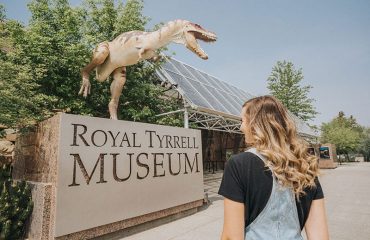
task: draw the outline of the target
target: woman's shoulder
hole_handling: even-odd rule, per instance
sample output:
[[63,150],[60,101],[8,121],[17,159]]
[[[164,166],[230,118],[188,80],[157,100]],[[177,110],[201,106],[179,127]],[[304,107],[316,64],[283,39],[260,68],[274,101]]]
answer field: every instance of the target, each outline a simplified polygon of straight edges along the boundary
[[252,165],[264,165],[263,161],[256,155],[254,153],[248,152],[243,152],[233,155],[229,161],[236,165],[243,165],[243,166],[247,165],[251,166]]

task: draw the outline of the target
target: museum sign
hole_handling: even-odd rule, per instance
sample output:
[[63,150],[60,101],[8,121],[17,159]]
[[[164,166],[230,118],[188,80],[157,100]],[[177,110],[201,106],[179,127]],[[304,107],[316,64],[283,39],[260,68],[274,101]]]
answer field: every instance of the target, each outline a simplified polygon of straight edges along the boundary
[[203,176],[201,134],[199,130],[172,127],[134,122],[110,120],[66,114],[62,114],[60,125],[59,155],[58,159],[55,235],[56,237],[131,218],[154,212],[198,200],[203,199]]

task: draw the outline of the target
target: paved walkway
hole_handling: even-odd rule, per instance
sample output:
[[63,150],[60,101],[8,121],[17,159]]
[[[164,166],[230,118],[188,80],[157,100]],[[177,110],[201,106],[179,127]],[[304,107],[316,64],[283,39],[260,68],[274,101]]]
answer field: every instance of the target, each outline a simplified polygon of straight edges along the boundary
[[[370,240],[370,163],[351,163],[340,166],[336,169],[332,170],[322,170],[323,174],[320,179],[323,187],[326,201],[330,235],[330,239],[337,240],[346,240],[350,239],[363,240]],[[206,191],[211,204],[203,210],[192,215],[139,233],[120,239],[129,240],[216,240],[220,238],[223,222],[223,204],[222,197],[217,194],[222,175],[222,171],[215,174],[206,175],[204,179]]]
[[337,240],[347,240],[351,239],[362,240],[370,240],[370,163],[352,163],[348,164],[342,165],[336,169],[323,171],[323,176],[321,177],[321,181],[325,196],[330,235],[330,239]]

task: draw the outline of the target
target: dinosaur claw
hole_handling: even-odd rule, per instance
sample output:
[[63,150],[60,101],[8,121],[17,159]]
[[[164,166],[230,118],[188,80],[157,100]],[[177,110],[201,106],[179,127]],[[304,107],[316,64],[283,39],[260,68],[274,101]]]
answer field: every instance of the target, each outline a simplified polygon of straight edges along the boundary
[[86,98],[89,93],[90,95],[91,89],[91,85],[89,81],[90,80],[83,79],[83,80],[79,93],[79,95],[84,95],[82,96]]
[[78,95],[82,95],[83,93],[83,87],[81,85],[80,91],[79,89]]

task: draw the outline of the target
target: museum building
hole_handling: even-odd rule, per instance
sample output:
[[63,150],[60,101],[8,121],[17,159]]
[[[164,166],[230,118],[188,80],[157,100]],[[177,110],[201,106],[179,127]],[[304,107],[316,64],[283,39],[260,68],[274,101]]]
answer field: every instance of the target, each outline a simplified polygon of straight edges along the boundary
[[[225,163],[230,156],[245,150],[246,146],[244,141],[244,137],[239,128],[241,120],[240,113],[243,103],[255,96],[247,92],[198,69],[173,58],[167,60],[156,72],[160,81],[160,84],[166,88],[165,95],[174,98],[181,100],[182,105],[178,110],[158,115],[159,116],[182,113],[184,120],[184,127],[189,129],[189,123],[192,127],[202,129],[203,164],[204,168],[204,172],[214,172],[223,168]],[[312,145],[315,154],[318,155],[318,134],[304,122],[291,113],[291,116],[296,123],[299,134],[302,137]]]

